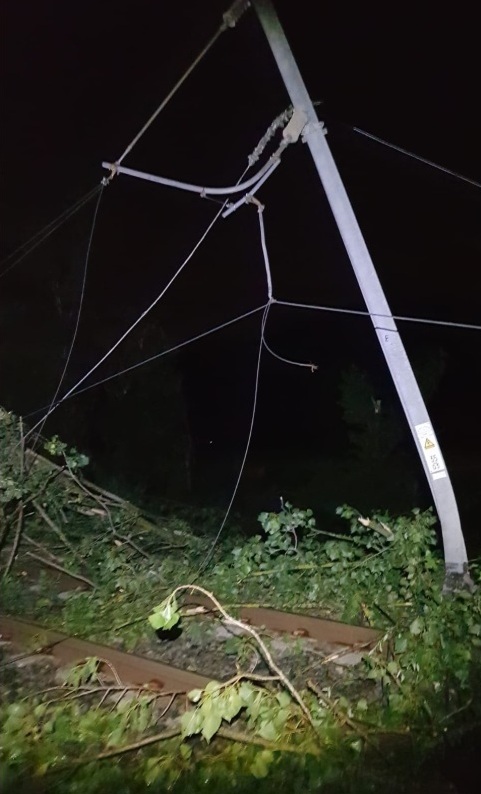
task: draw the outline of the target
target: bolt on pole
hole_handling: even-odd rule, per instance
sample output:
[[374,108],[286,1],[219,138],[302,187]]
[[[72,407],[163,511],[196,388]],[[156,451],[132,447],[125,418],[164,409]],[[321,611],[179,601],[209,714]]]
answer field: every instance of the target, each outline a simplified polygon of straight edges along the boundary
[[461,583],[470,584],[467,566],[467,554],[455,497],[450,478],[423,399],[379,279],[336,165],[325,138],[324,126],[319,120],[271,0],[253,0],[254,7],[275,59],[294,109],[304,114],[306,122],[302,139],[307,143],[359,284],[377,336],[395,385],[427,477],[441,526],[443,540],[446,574],[444,589],[448,592]]

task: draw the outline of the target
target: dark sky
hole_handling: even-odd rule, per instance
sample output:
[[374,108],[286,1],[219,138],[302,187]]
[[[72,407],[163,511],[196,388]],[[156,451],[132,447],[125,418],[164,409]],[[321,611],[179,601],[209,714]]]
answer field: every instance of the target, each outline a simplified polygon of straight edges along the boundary
[[[367,6],[279,0],[276,7],[312,98],[324,102],[318,112],[328,127],[328,139],[394,313],[480,324],[481,192],[477,189],[411,160],[353,132],[354,126],[480,182],[479,64],[474,13],[459,5],[444,14],[439,5]],[[101,180],[101,161],[116,159],[220,24],[229,2],[189,0],[181,4],[144,0],[129,3],[8,0],[3,6],[2,115],[2,251],[7,255]],[[226,32],[122,164],[133,168],[198,184],[233,184],[244,169],[249,152],[289,101],[254,12],[250,9],[235,30]],[[183,261],[216,211],[216,204],[185,193],[119,176],[103,193],[93,242],[82,320],[66,387],[82,376],[148,305]],[[3,380],[8,407],[26,413],[47,402],[53,393],[72,332],[94,206],[93,202],[0,281],[2,301]],[[330,406],[336,405],[338,371],[349,362],[367,369],[389,395],[390,381],[369,320],[273,308],[266,336],[280,354],[320,365],[316,375],[268,360],[262,370],[258,437],[268,443],[285,438],[288,444],[319,443],[330,435]],[[306,147],[300,143],[286,151],[282,165],[258,195],[266,206],[264,216],[276,298],[363,310],[363,301]],[[248,206],[220,223],[165,298],[139,330],[154,350],[160,329],[175,343],[264,302],[266,295],[256,213]],[[259,318],[191,348],[180,360],[193,413],[206,436],[230,433],[241,446],[252,397]],[[448,368],[433,409],[441,435],[457,454],[481,441],[478,418],[479,332],[399,325],[412,360],[442,348],[448,353]],[[50,377],[42,377],[42,350],[59,362]],[[132,343],[124,363],[138,361],[143,352]],[[118,361],[99,370],[99,377],[115,370]],[[32,349],[39,369],[31,373]]]

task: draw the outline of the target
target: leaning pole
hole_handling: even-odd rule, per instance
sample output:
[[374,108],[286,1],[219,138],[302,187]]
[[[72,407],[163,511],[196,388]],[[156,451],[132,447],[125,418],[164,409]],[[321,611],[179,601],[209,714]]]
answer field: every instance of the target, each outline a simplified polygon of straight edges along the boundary
[[324,125],[319,120],[271,0],[252,0],[254,7],[275,59],[295,111],[304,117],[303,140],[308,146],[361,290],[377,336],[396,388],[428,480],[441,526],[445,561],[445,573],[444,592],[449,592],[462,586],[471,586],[466,548],[456,501],[450,478],[421,393],[380,282],[343,183],[325,137]]

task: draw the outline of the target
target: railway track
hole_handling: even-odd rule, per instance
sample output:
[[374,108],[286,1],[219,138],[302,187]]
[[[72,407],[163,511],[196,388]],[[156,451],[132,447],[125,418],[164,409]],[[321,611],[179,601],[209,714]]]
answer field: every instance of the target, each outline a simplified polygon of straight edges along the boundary
[[[33,656],[40,655],[50,657],[57,666],[74,666],[89,657],[95,657],[103,660],[114,669],[122,683],[134,686],[152,686],[157,690],[169,692],[185,692],[195,688],[204,688],[211,679],[207,676],[134,654],[121,651],[115,648],[68,635],[16,617],[0,615],[0,640],[26,655]],[[240,619],[253,626],[266,629],[275,634],[288,634],[295,637],[307,638],[327,654],[338,654],[345,664],[355,664],[360,658],[360,653],[377,643],[381,634],[373,629],[349,625],[339,622],[263,608],[245,608],[240,610]],[[209,604],[201,597],[192,596],[185,600],[189,605],[202,606],[207,610]]]

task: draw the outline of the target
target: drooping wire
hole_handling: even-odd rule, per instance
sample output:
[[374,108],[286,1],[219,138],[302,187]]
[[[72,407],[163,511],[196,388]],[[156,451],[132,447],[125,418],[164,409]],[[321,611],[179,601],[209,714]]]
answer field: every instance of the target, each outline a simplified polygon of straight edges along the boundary
[[[115,350],[134,329],[157,304],[188,263],[207,236],[217,221],[222,215],[227,205],[226,200],[220,208],[190,253],[164,288],[144,311],[138,317],[110,349],[97,362],[59,401],[53,402],[44,417],[25,434],[26,439],[40,426],[44,424],[49,415],[61,404],[79,390],[78,389],[90,376]],[[232,27],[235,23],[235,15],[240,8],[240,14],[246,6],[243,0],[238,0],[233,5],[227,15],[224,15],[224,26]],[[249,162],[237,181],[238,185],[242,183],[245,175],[251,166]],[[280,143],[278,152],[282,151],[290,141]],[[101,185],[103,186],[109,183],[113,176],[113,172],[110,178],[102,180]],[[260,205],[256,198],[252,198],[253,202]],[[265,256],[268,253],[265,248]]]
[[[154,355],[135,363],[104,378],[75,391],[75,393],[63,398],[62,402],[77,396],[81,394],[161,358],[243,319],[264,309],[267,303],[188,339]],[[285,301],[272,298],[271,304],[296,308],[367,317],[371,317],[371,313],[365,310],[357,310]],[[462,323],[399,315],[386,315],[386,317],[401,321],[481,331],[481,325]],[[266,342],[264,334],[264,346],[270,354],[286,363],[298,365],[299,362],[288,360],[275,353]],[[26,419],[48,409],[49,404],[24,415]],[[316,365],[310,364],[303,364],[313,370],[317,369]],[[376,317],[384,317],[384,315],[375,314]],[[56,403],[54,407],[60,404]]]
[[[269,303],[276,302],[273,296],[272,278],[265,234],[265,229],[263,217],[264,207],[256,198],[250,196],[249,203],[257,204],[261,246],[266,274],[268,297]],[[265,337],[265,325],[262,337],[262,342],[268,353],[284,363],[297,366],[308,368],[313,372],[317,370],[317,366],[311,363],[301,362],[288,359],[274,352],[267,343]]]
[[103,187],[102,183],[89,191],[73,205],[44,227],[23,244],[5,257],[0,264],[0,267],[16,256],[18,257],[0,273],[0,278],[4,276],[18,264],[30,253],[44,241],[97,194]]
[[262,355],[264,331],[271,303],[270,300],[264,307],[261,323],[261,330],[258,348],[256,369],[254,383],[254,391],[250,423],[247,439],[242,460],[233,491],[224,516],[218,531],[210,546],[204,559],[200,566],[196,576],[197,577],[203,572],[209,563],[219,540],[231,511],[242,477],[250,448],[256,416],[261,361]]
[[[228,202],[224,202],[196,244],[164,288],[151,303],[128,328],[117,341],[77,383],[73,385],[65,395],[53,406],[49,410],[43,418],[37,423],[25,434],[24,438],[27,439],[40,425],[44,423],[50,414],[61,404],[76,392],[78,388],[105,361],[134,329],[150,312],[158,303],[189,262],[221,216]],[[238,182],[241,183],[245,175],[249,168],[248,164],[240,176]],[[111,180],[106,180],[101,183],[106,184]]]
[[210,222],[198,241],[175,273],[170,279],[166,285],[156,297],[100,359],[94,364],[86,374],[82,376],[50,410],[46,413],[44,417],[25,434],[25,438],[29,437],[48,417],[56,408],[77,391],[78,387],[106,361],[125,339],[152,310],[160,301],[194,255],[217,221],[220,217],[222,212],[222,207]]
[[[66,396],[64,400],[72,398],[123,375],[140,367],[153,362],[190,344],[227,327],[265,309],[266,304],[263,305],[244,313],[207,330],[156,354],[140,361],[128,367],[116,372],[82,388],[77,390],[67,398]],[[27,414],[23,418],[28,418],[50,407],[46,405]],[[56,402],[55,407],[60,404]]]
[[[63,369],[54,394],[47,411],[41,423],[36,436],[41,436],[43,428],[47,418],[52,411],[56,403],[58,395],[63,384],[67,370],[68,369],[78,333],[85,295],[88,267],[93,237],[100,203],[105,185],[101,184],[93,215],[90,233],[88,241],[83,272],[81,288],[78,309],[73,334]],[[36,442],[35,438],[32,445],[32,451],[35,451]]]

